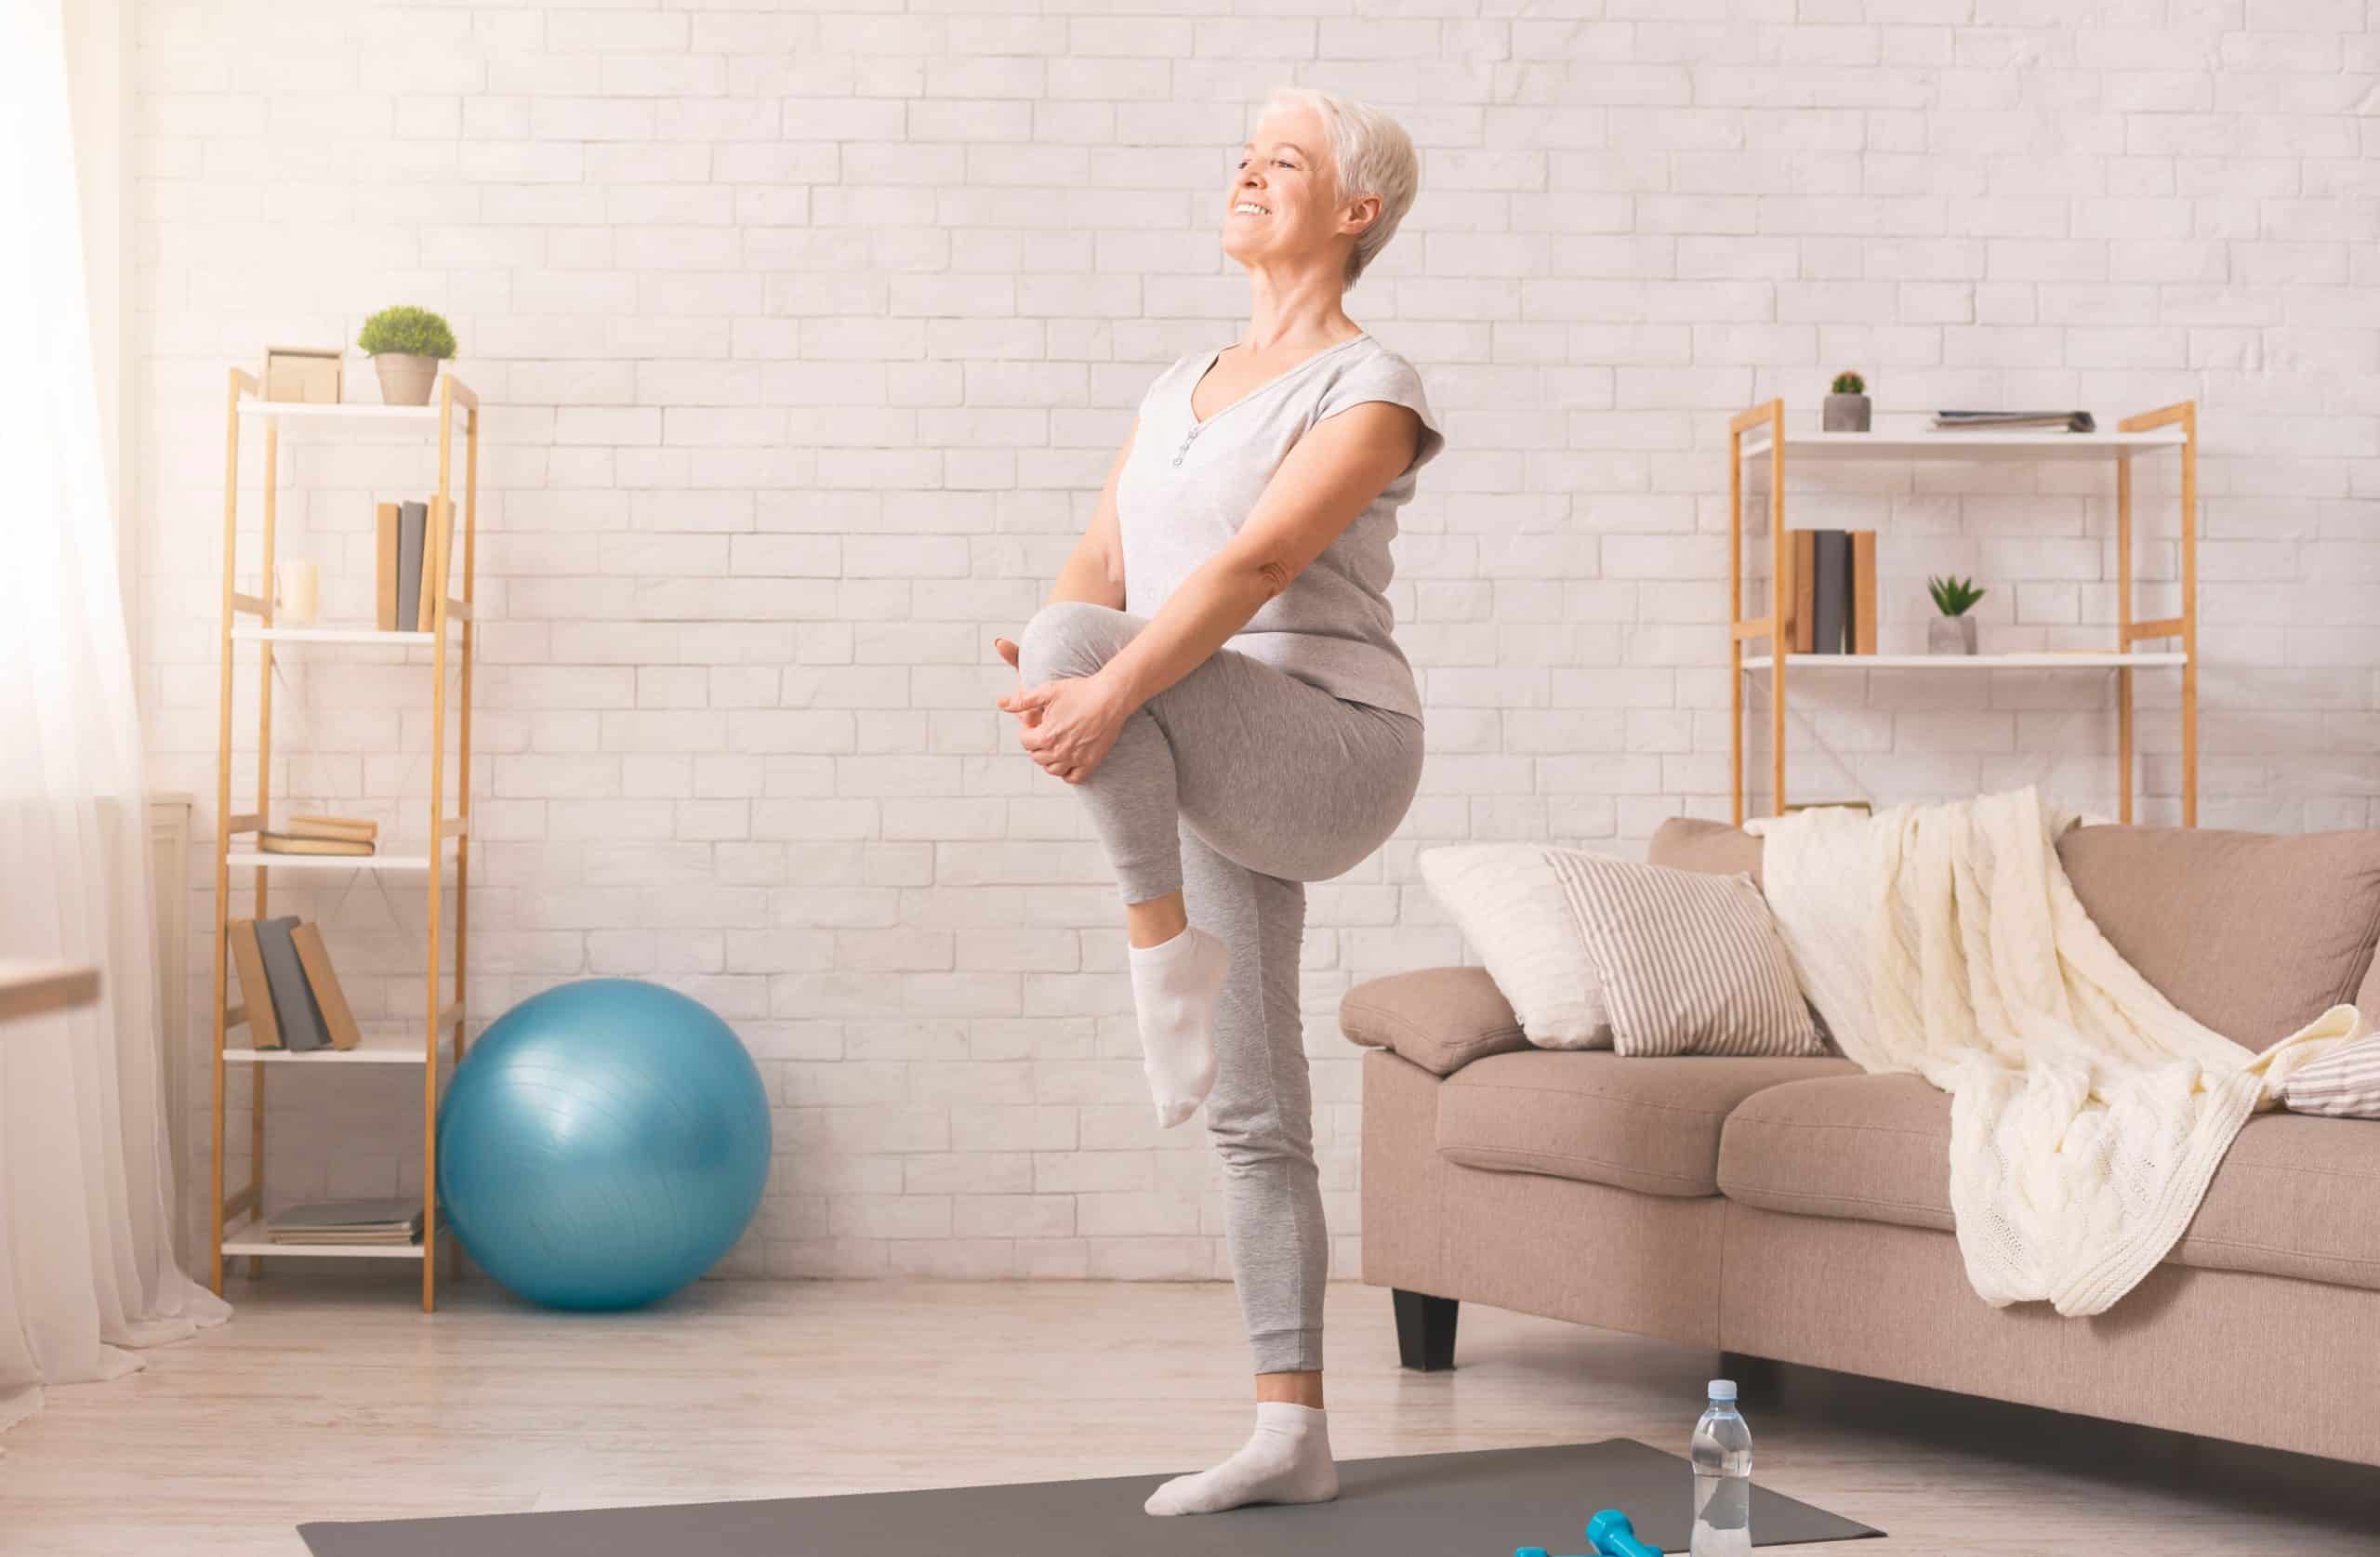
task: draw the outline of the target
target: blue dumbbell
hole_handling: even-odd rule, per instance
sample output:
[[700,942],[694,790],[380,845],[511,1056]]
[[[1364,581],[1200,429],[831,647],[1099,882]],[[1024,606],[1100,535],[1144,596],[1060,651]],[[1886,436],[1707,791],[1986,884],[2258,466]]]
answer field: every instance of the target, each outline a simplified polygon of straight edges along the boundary
[[[1664,1557],[1660,1550],[1643,1541],[1634,1534],[1631,1521],[1620,1510],[1608,1509],[1596,1512],[1588,1523],[1585,1533],[1590,1551],[1580,1557]],[[1515,1548],[1514,1557],[1552,1557],[1546,1549],[1540,1547]]]
[[1585,1531],[1592,1550],[1598,1557],[1664,1557],[1660,1550],[1638,1538],[1627,1515],[1616,1509],[1607,1509],[1592,1515]]

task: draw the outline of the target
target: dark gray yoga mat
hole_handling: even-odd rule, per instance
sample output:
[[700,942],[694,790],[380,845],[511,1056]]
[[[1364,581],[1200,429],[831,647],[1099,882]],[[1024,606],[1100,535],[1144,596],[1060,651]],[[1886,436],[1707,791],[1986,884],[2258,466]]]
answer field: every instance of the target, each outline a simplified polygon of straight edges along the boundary
[[[1341,1463],[1342,1496],[1329,1504],[1253,1507],[1217,1515],[1152,1518],[1142,1504],[1165,1475],[647,1507],[300,1525],[299,1533],[316,1557],[1309,1557],[1317,1550],[1376,1557],[1509,1557],[1517,1546],[1540,1545],[1557,1557],[1583,1552],[1586,1518],[1606,1506],[1625,1510],[1642,1537],[1670,1554],[1685,1551],[1692,1516],[1689,1462],[1628,1438],[1588,1444],[1376,1458]],[[1752,1533],[1761,1546],[1871,1537],[1884,1533],[1754,1485]]]

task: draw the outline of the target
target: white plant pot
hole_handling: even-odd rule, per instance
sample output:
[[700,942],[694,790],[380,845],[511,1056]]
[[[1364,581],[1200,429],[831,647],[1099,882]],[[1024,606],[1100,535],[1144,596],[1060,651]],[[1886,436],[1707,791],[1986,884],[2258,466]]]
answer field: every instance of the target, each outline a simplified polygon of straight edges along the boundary
[[373,362],[381,385],[384,404],[419,406],[429,404],[437,376],[441,358],[421,354],[385,352],[374,355]]
[[1977,631],[1976,619],[1970,615],[1950,616],[1936,615],[1928,624],[1928,653],[1975,655],[1977,652]]

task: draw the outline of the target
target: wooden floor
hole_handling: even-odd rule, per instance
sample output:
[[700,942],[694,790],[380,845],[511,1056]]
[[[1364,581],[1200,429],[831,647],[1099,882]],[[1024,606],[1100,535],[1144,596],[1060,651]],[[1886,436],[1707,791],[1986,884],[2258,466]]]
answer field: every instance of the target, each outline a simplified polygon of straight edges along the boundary
[[[641,1315],[593,1317],[539,1313],[474,1282],[425,1319],[399,1283],[278,1276],[232,1287],[235,1319],[192,1342],[150,1352],[147,1371],[112,1384],[52,1390],[47,1411],[0,1439],[0,1552],[31,1553],[301,1553],[300,1521],[754,1498],[1171,1471],[1205,1465],[1241,1443],[1252,1418],[1235,1296],[1214,1284],[706,1283]],[[1892,1532],[1889,1540],[1831,1549],[1850,1557],[1926,1553],[2370,1553],[2380,1549],[2380,1480],[2370,1471],[1800,1370],[1758,1369],[1745,1383],[1762,1482]],[[1331,1438],[1342,1459],[1629,1436],[1683,1451],[1715,1354],[1484,1309],[1464,1310],[1455,1372],[1419,1376],[1397,1369],[1387,1294],[1345,1284],[1329,1293]]]

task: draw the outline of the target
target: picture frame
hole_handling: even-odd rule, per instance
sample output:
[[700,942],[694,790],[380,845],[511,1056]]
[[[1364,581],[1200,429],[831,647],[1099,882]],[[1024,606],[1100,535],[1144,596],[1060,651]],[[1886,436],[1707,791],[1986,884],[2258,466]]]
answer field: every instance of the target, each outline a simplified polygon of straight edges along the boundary
[[325,404],[342,403],[344,349],[291,346],[267,346],[260,378],[262,399],[271,402]]

